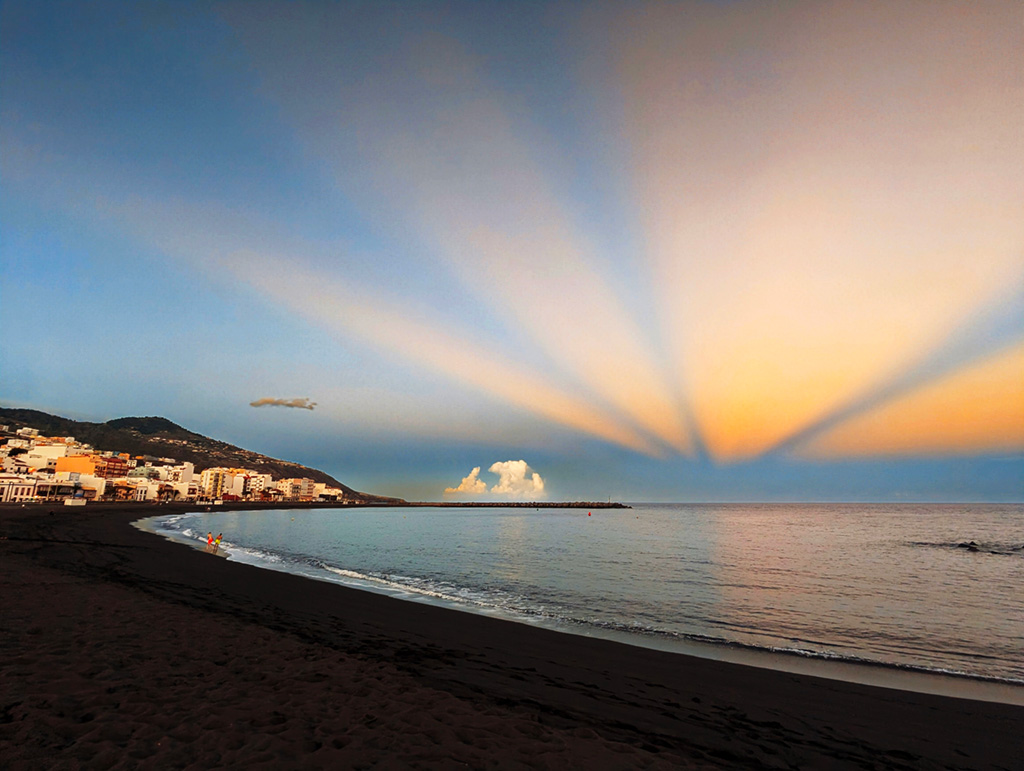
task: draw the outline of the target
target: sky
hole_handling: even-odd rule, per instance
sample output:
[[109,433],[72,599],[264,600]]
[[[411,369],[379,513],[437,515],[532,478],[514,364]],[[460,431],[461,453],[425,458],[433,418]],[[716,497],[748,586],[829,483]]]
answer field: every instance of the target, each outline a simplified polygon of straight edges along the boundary
[[665,501],[1022,501],[1024,492],[1024,11],[1018,2],[559,3],[437,2],[4,2],[0,6],[0,403],[94,421],[157,414],[205,435],[322,469],[356,489],[414,500],[506,499]]

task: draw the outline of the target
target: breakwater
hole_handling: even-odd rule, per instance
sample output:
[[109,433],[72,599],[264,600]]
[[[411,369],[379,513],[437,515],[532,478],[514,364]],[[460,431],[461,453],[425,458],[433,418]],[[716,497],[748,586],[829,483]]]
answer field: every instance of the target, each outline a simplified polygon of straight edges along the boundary
[[412,502],[399,505],[412,507],[477,508],[523,508],[546,509],[563,509],[567,508],[582,509],[628,509],[633,507],[619,502],[590,502],[584,501],[562,502],[507,502]]

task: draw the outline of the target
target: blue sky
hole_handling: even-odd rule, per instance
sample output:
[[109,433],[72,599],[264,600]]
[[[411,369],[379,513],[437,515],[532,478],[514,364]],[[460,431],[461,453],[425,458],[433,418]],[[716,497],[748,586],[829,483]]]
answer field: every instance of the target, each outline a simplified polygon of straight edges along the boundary
[[[160,414],[201,433],[324,469],[358,489],[410,498],[467,497],[502,497],[492,464],[524,459],[529,470],[511,495],[628,500],[1021,500],[1024,496],[1024,82],[1024,26],[1014,3],[848,5],[487,3],[4,3],[0,12],[0,268],[0,402],[91,420]],[[315,401],[315,410],[249,406],[258,399]]]

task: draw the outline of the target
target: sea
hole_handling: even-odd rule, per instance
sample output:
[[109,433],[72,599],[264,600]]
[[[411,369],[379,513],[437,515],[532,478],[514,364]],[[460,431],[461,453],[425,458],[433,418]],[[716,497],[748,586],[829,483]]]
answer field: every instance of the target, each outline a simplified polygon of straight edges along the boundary
[[1024,506],[1017,504],[692,504],[636,503],[622,509],[598,508],[343,507],[331,509],[212,511],[152,518],[142,525],[169,538],[205,547],[206,532],[224,533],[223,551],[229,559],[392,596],[620,642],[782,670],[925,692],[1024,704]]

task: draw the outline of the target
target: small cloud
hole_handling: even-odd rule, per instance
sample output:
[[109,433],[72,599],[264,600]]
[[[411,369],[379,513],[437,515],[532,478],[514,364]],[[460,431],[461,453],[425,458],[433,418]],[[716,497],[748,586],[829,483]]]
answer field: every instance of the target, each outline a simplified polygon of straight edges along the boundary
[[313,410],[318,404],[306,398],[284,399],[270,398],[262,398],[249,403],[253,407],[275,406]]
[[474,467],[469,475],[463,478],[459,486],[446,488],[444,492],[447,494],[458,494],[462,493],[475,494],[481,494],[486,493],[487,489],[486,483],[479,479],[480,467]]
[[480,496],[490,494],[519,499],[532,499],[544,497],[545,491],[545,483],[541,476],[532,470],[524,460],[510,460],[502,462],[495,462],[488,468],[489,472],[498,475],[498,481],[488,490],[487,484],[479,478],[481,467],[474,467],[468,476],[462,479],[458,487],[445,488],[445,494],[469,494]]

